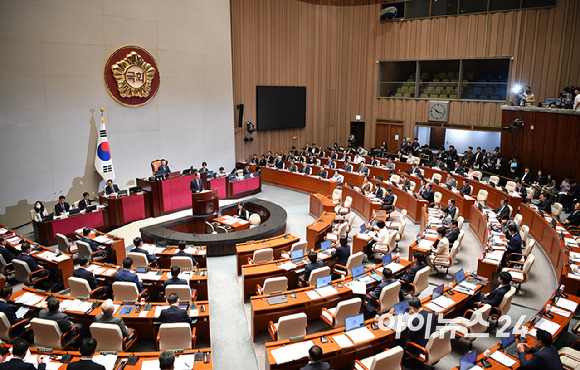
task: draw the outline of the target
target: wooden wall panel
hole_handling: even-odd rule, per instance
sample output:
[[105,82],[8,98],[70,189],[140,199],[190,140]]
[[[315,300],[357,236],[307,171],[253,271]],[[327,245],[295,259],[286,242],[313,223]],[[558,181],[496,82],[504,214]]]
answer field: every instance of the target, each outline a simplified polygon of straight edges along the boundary
[[[243,144],[244,131],[236,129],[236,154],[238,159],[248,158],[254,152],[285,150],[293,145],[302,146],[308,141],[327,146],[335,142],[345,144],[350,122],[358,113],[366,123],[365,146],[369,147],[375,144],[375,126],[378,119],[404,121],[404,136],[411,136],[416,123],[427,121],[428,100],[390,99],[377,99],[378,60],[396,60],[513,57],[509,83],[531,84],[539,102],[559,93],[564,85],[580,84],[580,48],[572,48],[570,36],[577,33],[580,16],[580,1],[558,0],[556,7],[550,8],[443,17],[384,23],[379,22],[380,0],[339,2],[332,0],[230,0],[232,41],[234,104],[245,104],[245,121],[256,122],[256,85],[299,85],[307,87],[307,126],[303,129],[296,129],[254,133],[254,142]],[[501,103],[451,101],[449,127],[455,124],[485,127],[501,127]]]

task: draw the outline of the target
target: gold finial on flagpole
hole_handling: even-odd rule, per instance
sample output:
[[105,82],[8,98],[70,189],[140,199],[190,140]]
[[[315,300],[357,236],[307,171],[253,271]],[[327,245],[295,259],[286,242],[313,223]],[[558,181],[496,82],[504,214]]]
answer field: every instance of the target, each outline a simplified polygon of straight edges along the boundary
[[104,112],[104,108],[100,108],[101,114]]

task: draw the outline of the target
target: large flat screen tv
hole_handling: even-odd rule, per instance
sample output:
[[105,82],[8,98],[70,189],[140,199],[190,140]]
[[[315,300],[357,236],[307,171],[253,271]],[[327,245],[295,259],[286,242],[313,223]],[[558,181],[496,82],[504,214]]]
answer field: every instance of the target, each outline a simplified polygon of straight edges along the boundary
[[306,121],[306,87],[302,86],[257,86],[257,131],[263,131],[305,127]]

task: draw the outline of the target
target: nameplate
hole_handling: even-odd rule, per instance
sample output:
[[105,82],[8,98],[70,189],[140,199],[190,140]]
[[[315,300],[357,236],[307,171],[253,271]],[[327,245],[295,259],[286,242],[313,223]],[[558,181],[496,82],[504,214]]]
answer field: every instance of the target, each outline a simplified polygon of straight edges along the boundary
[[52,353],[53,351],[53,349],[52,348],[44,347],[37,347],[36,349],[41,352],[45,352]]
[[190,267],[181,267],[180,269],[183,271],[190,271],[193,269]]
[[100,355],[116,355],[117,353],[117,351],[99,351]]
[[185,303],[189,304],[190,302],[190,300],[180,300],[180,303]]
[[124,303],[133,304],[137,302],[133,300],[132,300],[123,300],[122,303],[126,304]]
[[177,353],[182,353],[185,351],[182,349],[171,349],[169,350],[166,351],[176,354]]
[[291,337],[289,339],[290,341],[294,341],[303,339],[306,336],[302,335],[301,336],[297,336]]
[[111,263],[104,263],[105,266],[117,266]]
[[76,298],[80,300],[87,300],[90,298],[88,297],[77,296]]

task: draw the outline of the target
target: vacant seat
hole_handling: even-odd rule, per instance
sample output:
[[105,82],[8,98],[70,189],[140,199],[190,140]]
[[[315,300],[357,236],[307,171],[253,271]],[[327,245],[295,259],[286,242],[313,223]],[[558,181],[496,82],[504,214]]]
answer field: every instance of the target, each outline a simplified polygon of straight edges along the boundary
[[391,183],[395,185],[399,183],[400,181],[400,176],[398,175],[393,174],[392,176],[391,174],[389,181],[390,179]]
[[479,171],[474,171],[473,176],[473,178],[477,178],[480,182],[482,178],[482,173]]
[[499,182],[500,180],[498,176],[490,176],[489,181],[489,182],[493,184],[497,187],[499,184]]
[[337,215],[339,215],[343,217],[349,213],[350,213],[351,209],[350,208],[352,204],[353,200],[351,196],[347,196],[342,206],[338,206],[337,209]]
[[356,216],[354,212],[352,212],[349,217],[346,229],[346,238],[349,239],[349,234],[352,230],[352,226],[355,216]]
[[171,267],[176,266],[182,268],[188,269],[192,269],[193,267],[193,262],[191,258],[187,256],[174,256],[176,257],[171,257],[170,261],[170,265]]
[[78,248],[75,243],[74,243],[68,238],[65,235],[58,233],[55,234],[57,240],[58,248],[61,252],[69,254],[73,254],[77,252]]
[[513,181],[507,181],[506,186],[505,186],[507,191],[512,192],[514,191],[516,187],[516,183]]
[[525,243],[529,234],[529,226],[523,224],[519,230],[519,231],[522,241],[523,245]]
[[274,341],[285,340],[293,337],[304,336],[306,335],[307,325],[307,317],[305,313],[298,313],[280,317],[277,323],[270,321],[268,327],[268,331]]
[[463,226],[465,220],[463,216],[459,216],[457,220],[458,224],[459,231],[460,230],[461,230]]
[[518,228],[521,227],[523,219],[522,215],[520,214],[516,214],[513,220],[516,225]]
[[257,283],[257,294],[260,295],[279,293],[288,290],[288,278],[284,276],[283,277],[267,278],[264,282],[263,288]]
[[[127,257],[132,259],[133,261],[133,266],[136,267],[150,267],[150,264],[148,260],[146,255],[144,253],[132,252],[127,253]],[[152,262],[153,263],[156,261]]]
[[293,251],[300,250],[300,249],[304,251],[303,252],[306,257],[307,253],[308,241],[301,241],[293,244],[292,245],[290,249],[289,256]]
[[396,282],[389,285],[382,289],[379,299],[375,299],[368,295],[366,297],[367,300],[371,299],[375,300],[378,308],[377,308],[376,312],[380,314],[384,313],[388,311],[396,305],[399,301],[399,295],[401,284],[398,280]]
[[333,191],[332,196],[332,200],[334,204],[339,204],[342,198],[342,190],[338,188],[335,188]]
[[347,261],[346,267],[338,264],[338,263],[333,266],[333,272],[343,276],[352,275],[352,268],[363,264],[363,260],[364,254],[363,252],[359,252],[350,255]]
[[404,352],[403,348],[399,346],[383,351],[378,354],[373,356],[367,357],[361,360],[356,359],[353,368],[355,370],[401,370],[401,363]]
[[436,179],[440,184],[442,180],[442,175],[438,173],[434,173],[432,176],[432,180],[434,183]]
[[[12,259],[12,265],[14,269],[15,274],[14,275],[15,279],[24,284],[30,286],[44,279],[48,279],[48,273],[45,269],[41,269],[32,273],[27,263],[18,259]],[[42,270],[43,272],[44,270],[45,276],[39,276]]]
[[157,347],[159,351],[174,350],[187,350],[195,347],[196,339],[196,328],[191,328],[190,324],[186,323],[165,323],[160,325],[157,337]]
[[526,259],[521,270],[512,268],[505,268],[501,271],[509,272],[512,276],[512,282],[518,285],[516,292],[519,295],[521,295],[521,285],[529,280],[530,272],[535,260],[535,256],[530,253]]
[[102,299],[106,294],[106,289],[103,287],[98,287],[93,290],[92,291],[87,280],[80,278],[73,277],[69,277],[68,281],[70,288],[70,295],[74,297],[93,298]]
[[[450,353],[452,349],[450,339],[451,341],[452,330],[446,328],[434,332],[430,335],[428,343],[423,347],[413,342],[408,342],[405,350],[408,355],[423,363],[425,365],[434,365],[441,359]],[[420,354],[416,355],[417,351]]]
[[29,319],[24,319],[18,322],[11,326],[7,317],[4,312],[0,312],[0,339],[3,341],[8,342],[15,338],[15,334],[22,330],[27,330],[26,327],[30,321]]
[[399,242],[401,241],[404,235],[404,231],[406,226],[407,220],[406,218],[405,218],[400,221],[399,229],[398,227],[398,229],[396,238],[395,251],[397,251],[399,250],[398,243]]
[[132,282],[115,282],[112,284],[113,296],[114,301],[137,301],[146,294],[147,290],[148,289],[144,289],[140,294],[139,292],[136,283]]
[[166,286],[165,291],[165,295],[166,297],[173,293],[178,294],[180,301],[185,302],[192,302],[196,301],[197,297],[197,289],[192,289],[189,285],[179,284],[171,284]]
[[359,298],[354,298],[339,302],[337,306],[333,308],[322,308],[321,317],[327,324],[334,328],[341,327],[345,326],[345,318],[354,316],[359,314],[361,306],[362,300]]
[[271,248],[263,248],[265,249],[260,249],[253,252],[253,257],[251,258],[248,257],[248,264],[255,264],[269,262],[273,261],[273,249]]
[[395,241],[397,236],[397,232],[396,231],[392,231],[387,234],[386,233],[386,238],[383,240],[379,240],[378,242],[373,245],[373,251],[378,253],[387,254],[392,252],[395,248]]
[[256,226],[261,224],[261,218],[259,214],[255,213],[253,213],[249,218],[249,222],[251,226]]
[[429,205],[431,206],[435,206],[436,208],[440,208],[441,204],[442,197],[442,193],[441,193],[437,191],[437,192],[434,193],[434,202]]
[[551,212],[552,216],[558,220],[560,220],[561,215],[563,207],[561,203],[555,202],[551,207]]
[[348,223],[343,221],[342,221],[334,228],[333,228],[332,232],[328,233],[325,237],[326,240],[330,240],[334,242],[337,242],[342,239],[346,239],[347,237],[347,233]]
[[471,309],[467,310],[462,317],[458,317],[451,320],[450,327],[454,327],[456,330],[456,334],[469,342],[469,351],[472,347],[472,343],[478,336],[478,334],[485,333],[489,327],[487,320],[492,307],[488,304],[484,304],[475,311]]
[[487,205],[488,193],[488,191],[484,189],[480,189],[477,196],[477,201],[482,204],[485,205]]
[[[43,319],[35,317],[30,322],[34,336],[34,345],[37,347],[45,347],[55,349],[65,349],[75,342],[79,338],[79,334],[73,335],[72,331],[77,330],[75,326],[71,331],[64,333],[61,331],[56,321]],[[68,337],[66,342],[63,338]]]
[[112,351],[123,352],[127,351],[136,340],[137,336],[134,328],[130,330],[128,337],[123,337],[122,332],[119,325],[110,323],[92,323],[90,326],[91,337],[95,339],[97,344],[96,351]]
[[402,209],[404,210],[401,210],[401,212],[399,216],[399,222],[401,222],[406,219],[406,218],[408,211],[406,209]]
[[558,351],[563,368],[567,370],[573,370],[580,369],[580,351],[570,347],[563,347]]
[[97,262],[106,258],[106,254],[104,252],[99,250],[100,251],[93,252],[91,248],[88,243],[86,243],[80,240],[77,240],[76,243],[78,255],[79,259],[84,256],[88,257],[90,262]]
[[[512,217],[511,216],[513,213],[513,207],[511,205],[507,205],[508,209],[509,209],[509,213],[508,217]],[[517,223],[515,224],[519,227],[521,224],[521,214],[520,216],[520,222],[518,225]],[[514,223],[515,221],[515,216],[514,218]]]
[[2,273],[7,276],[13,273],[14,273],[14,268],[12,264],[13,263],[7,263],[3,256],[1,254],[0,256],[0,273]]

